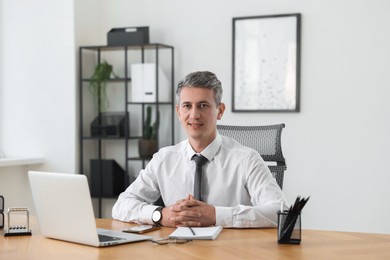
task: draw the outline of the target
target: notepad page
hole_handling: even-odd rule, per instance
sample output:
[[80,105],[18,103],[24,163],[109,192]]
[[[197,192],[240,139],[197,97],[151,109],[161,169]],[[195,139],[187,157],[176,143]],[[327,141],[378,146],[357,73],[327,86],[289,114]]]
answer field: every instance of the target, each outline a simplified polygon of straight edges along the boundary
[[212,240],[216,239],[222,230],[222,226],[217,226],[213,227],[192,227],[193,232],[194,231],[195,235],[194,235],[189,227],[179,227],[169,236],[170,238],[185,239],[199,239]]

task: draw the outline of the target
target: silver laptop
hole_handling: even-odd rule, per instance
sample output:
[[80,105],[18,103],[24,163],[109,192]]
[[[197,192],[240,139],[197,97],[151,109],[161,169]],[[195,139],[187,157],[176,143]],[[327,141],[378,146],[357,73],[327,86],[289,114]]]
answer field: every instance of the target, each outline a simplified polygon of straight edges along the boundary
[[35,207],[42,235],[51,238],[99,247],[108,246],[125,243],[148,240],[152,238],[148,236],[138,235],[103,229],[97,229],[87,180],[85,175],[29,171],[28,174]]

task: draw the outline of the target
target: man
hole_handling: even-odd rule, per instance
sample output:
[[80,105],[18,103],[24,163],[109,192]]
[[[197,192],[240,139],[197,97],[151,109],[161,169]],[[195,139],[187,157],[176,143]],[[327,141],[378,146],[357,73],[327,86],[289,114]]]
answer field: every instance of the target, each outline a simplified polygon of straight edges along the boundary
[[[222,96],[222,88],[221,83],[213,73],[205,71],[189,73],[178,85],[176,112],[188,139],[173,146],[161,148],[154,156],[137,178],[119,197],[112,210],[113,217],[122,221],[129,221],[174,227],[181,226],[202,226],[221,225],[227,227],[273,227],[277,225],[277,212],[280,208],[282,203],[286,205],[285,197],[260,155],[255,150],[241,145],[232,139],[219,135],[216,128],[217,120],[221,119],[225,110],[225,104],[221,102]],[[200,187],[195,184],[196,166],[193,156],[201,154],[206,158],[202,176],[200,180]],[[162,208],[152,204],[161,196],[166,207]],[[193,190],[200,191],[199,198],[194,197]]]

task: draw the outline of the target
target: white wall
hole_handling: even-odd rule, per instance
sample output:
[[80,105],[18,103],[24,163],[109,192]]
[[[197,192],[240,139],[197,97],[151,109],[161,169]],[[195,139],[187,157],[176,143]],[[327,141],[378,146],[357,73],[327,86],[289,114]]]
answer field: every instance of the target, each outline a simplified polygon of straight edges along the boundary
[[[1,101],[1,97],[4,95],[2,94],[3,88],[3,83],[1,79],[3,78],[3,60],[4,62],[3,55],[3,41],[0,40],[0,101]],[[3,107],[2,104],[4,103],[0,102],[0,158],[3,156],[4,156],[2,150],[2,137],[1,139],[2,133],[2,129],[1,124],[2,126],[2,119],[1,121]],[[3,34],[3,26],[1,26],[4,22],[3,16],[3,2],[4,1],[0,0],[0,35],[1,37]]]
[[[331,0],[269,1],[261,0],[225,1],[209,0],[187,1],[173,0],[123,1],[103,1],[102,34],[114,27],[149,25],[151,42],[160,42],[175,46],[176,62],[176,80],[195,70],[210,70],[215,72],[223,82],[228,110],[222,122],[228,124],[240,123],[244,125],[267,124],[284,122],[286,127],[283,133],[283,145],[288,167],[285,178],[285,193],[291,203],[297,195],[312,196],[303,213],[303,224],[304,228],[390,233],[390,209],[388,184],[390,180],[389,169],[385,163],[388,159],[390,143],[390,119],[388,115],[390,108],[390,80],[387,74],[390,67],[390,36],[388,29],[390,22],[390,2],[383,0],[349,0],[341,1]],[[293,114],[275,113],[231,113],[231,102],[232,17],[288,13],[302,13],[302,53],[301,112]]]
[[1,88],[0,105],[1,131],[0,140],[1,148],[7,156],[20,156],[45,157],[45,163],[40,166],[29,166],[0,168],[0,194],[4,195],[6,200],[6,207],[24,206],[32,207],[27,177],[27,170],[36,169],[64,172],[76,172],[76,97],[75,93],[76,67],[73,2],[64,0],[59,1],[41,0],[2,0],[0,13],[2,21],[0,27],[1,55]]
[[[106,32],[113,27],[149,25],[151,42],[160,42],[175,46],[176,64],[176,81],[189,72],[196,70],[210,70],[215,72],[222,81],[225,91],[224,99],[228,107],[222,123],[259,124],[286,123],[283,135],[283,146],[288,165],[285,180],[285,193],[291,203],[298,194],[312,197],[303,212],[303,228],[390,233],[390,203],[388,203],[390,176],[386,162],[389,154],[390,140],[390,125],[389,78],[386,73],[390,65],[389,0],[316,0],[267,1],[263,0],[224,1],[210,0],[187,1],[175,0],[153,0],[145,1],[125,0],[111,1],[103,0],[76,1],[74,13],[72,1],[26,0],[3,0],[1,33],[3,76],[0,80],[3,87],[0,98],[2,133],[0,141],[9,153],[31,153],[45,156],[47,160],[44,169],[69,172],[77,171],[76,112],[75,55],[78,45],[106,44]],[[231,91],[232,17],[286,13],[298,12],[302,14],[302,108],[300,113],[231,113]],[[7,176],[6,180],[22,183],[21,188],[26,186],[22,177]],[[104,211],[109,217],[111,200]],[[0,192],[5,185],[0,181]],[[179,139],[186,137],[182,131]],[[20,173],[27,169],[16,169]]]

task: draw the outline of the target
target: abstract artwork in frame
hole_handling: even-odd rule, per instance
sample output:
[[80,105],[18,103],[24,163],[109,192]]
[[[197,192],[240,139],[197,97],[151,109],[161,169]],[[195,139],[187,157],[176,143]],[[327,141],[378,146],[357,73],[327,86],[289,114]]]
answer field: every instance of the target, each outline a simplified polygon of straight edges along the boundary
[[232,107],[232,112],[299,112],[300,106],[300,40],[301,14],[281,14],[274,15],[243,17],[233,18],[233,42]]

